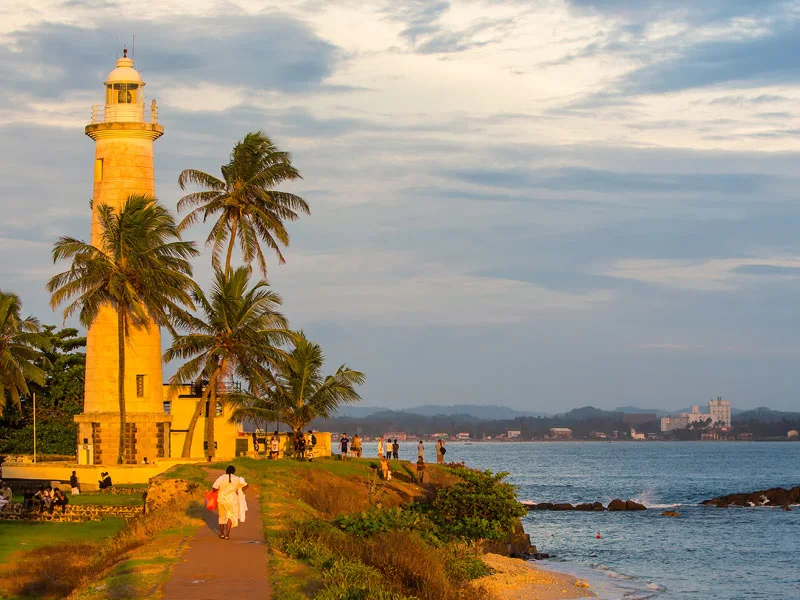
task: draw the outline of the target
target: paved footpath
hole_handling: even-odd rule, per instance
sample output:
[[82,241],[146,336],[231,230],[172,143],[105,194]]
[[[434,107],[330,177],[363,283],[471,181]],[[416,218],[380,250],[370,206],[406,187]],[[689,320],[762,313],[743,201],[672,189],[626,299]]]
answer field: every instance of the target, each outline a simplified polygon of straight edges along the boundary
[[227,598],[270,599],[271,592],[267,576],[267,551],[264,540],[258,493],[251,485],[246,492],[248,507],[245,522],[232,529],[230,540],[219,540],[217,511],[205,511],[205,524],[193,537],[180,562],[175,567],[169,581],[163,586],[163,598],[167,600],[221,600]]

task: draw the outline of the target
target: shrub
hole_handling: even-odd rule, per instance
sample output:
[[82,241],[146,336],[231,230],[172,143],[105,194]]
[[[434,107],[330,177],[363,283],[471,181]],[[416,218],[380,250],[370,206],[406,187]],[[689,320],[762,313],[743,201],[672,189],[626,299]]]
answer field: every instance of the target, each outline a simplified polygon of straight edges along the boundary
[[526,511],[516,498],[515,487],[502,481],[508,473],[494,474],[490,471],[481,472],[462,467],[455,467],[450,470],[463,480],[450,487],[438,491],[432,503],[430,516],[443,535],[468,540],[484,539],[499,540],[513,532],[517,519],[524,515]]
[[407,507],[398,507],[386,509],[373,509],[359,513],[337,517],[333,522],[338,528],[351,535],[358,537],[367,537],[391,531],[407,531],[412,530],[420,532],[432,533],[433,524],[423,512],[415,509],[414,504]]

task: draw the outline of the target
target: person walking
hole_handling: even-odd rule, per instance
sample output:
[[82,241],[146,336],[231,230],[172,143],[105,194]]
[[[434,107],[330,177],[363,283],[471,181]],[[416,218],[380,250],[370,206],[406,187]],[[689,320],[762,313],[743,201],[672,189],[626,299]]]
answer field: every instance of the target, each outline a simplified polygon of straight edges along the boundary
[[340,439],[341,460],[346,460],[348,451],[349,440],[346,433],[343,433]]
[[219,476],[212,485],[212,489],[217,492],[218,516],[219,530],[220,528],[219,539],[229,540],[231,529],[238,526],[239,521],[243,520],[242,499],[239,495],[244,493],[248,486],[247,482],[242,477],[235,476],[236,468],[231,465],[226,468],[226,473]]
[[75,471],[73,469],[71,476],[69,480],[71,491],[70,489],[72,495],[79,495],[80,493],[79,481]]
[[361,458],[362,448],[362,441],[359,435],[355,434],[351,445],[351,449],[353,456],[357,458]]
[[392,456],[394,460],[398,460],[399,456],[399,446],[398,439],[394,439],[392,446]]
[[418,447],[418,460],[421,459],[424,463],[424,445],[422,440],[419,440]]

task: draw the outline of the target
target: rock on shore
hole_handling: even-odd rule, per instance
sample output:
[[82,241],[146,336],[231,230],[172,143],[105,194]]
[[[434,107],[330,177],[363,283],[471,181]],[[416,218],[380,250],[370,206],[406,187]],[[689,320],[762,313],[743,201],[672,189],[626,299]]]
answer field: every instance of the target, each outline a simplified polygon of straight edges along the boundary
[[766,506],[777,507],[782,507],[796,504],[800,504],[800,485],[789,489],[779,487],[756,491],[749,493],[736,493],[705,500],[700,504],[710,506],[715,506],[721,508],[725,508],[730,506],[741,507]]
[[637,511],[646,510],[646,506],[630,499],[626,501],[619,499],[615,499],[610,502],[607,508],[603,506],[600,502],[588,503],[583,503],[575,505],[568,503],[552,503],[548,502],[540,503],[523,502],[523,504],[529,511],[534,510],[567,511]]

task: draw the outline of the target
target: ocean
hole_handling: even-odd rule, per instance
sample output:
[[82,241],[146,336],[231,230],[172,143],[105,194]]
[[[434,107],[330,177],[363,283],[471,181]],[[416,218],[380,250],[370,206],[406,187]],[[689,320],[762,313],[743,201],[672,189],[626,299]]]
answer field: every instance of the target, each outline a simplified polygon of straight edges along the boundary
[[[529,513],[522,521],[536,548],[555,557],[538,563],[545,568],[566,572],[590,581],[593,590],[602,600],[679,600],[706,599],[723,600],[800,599],[800,506],[789,512],[773,508],[718,508],[698,506],[699,501],[724,494],[800,485],[800,443],[716,442],[611,442],[459,443],[448,443],[447,461],[465,462],[469,467],[509,472],[508,481],[518,486],[520,499],[538,502],[608,502],[615,498],[636,500],[648,506],[648,511],[625,513],[556,512],[538,511]],[[400,459],[416,458],[416,443],[401,444]],[[426,460],[436,460],[432,443],[426,445]],[[680,519],[660,516],[666,509],[679,511]],[[365,456],[374,455],[374,444],[365,444]]]

